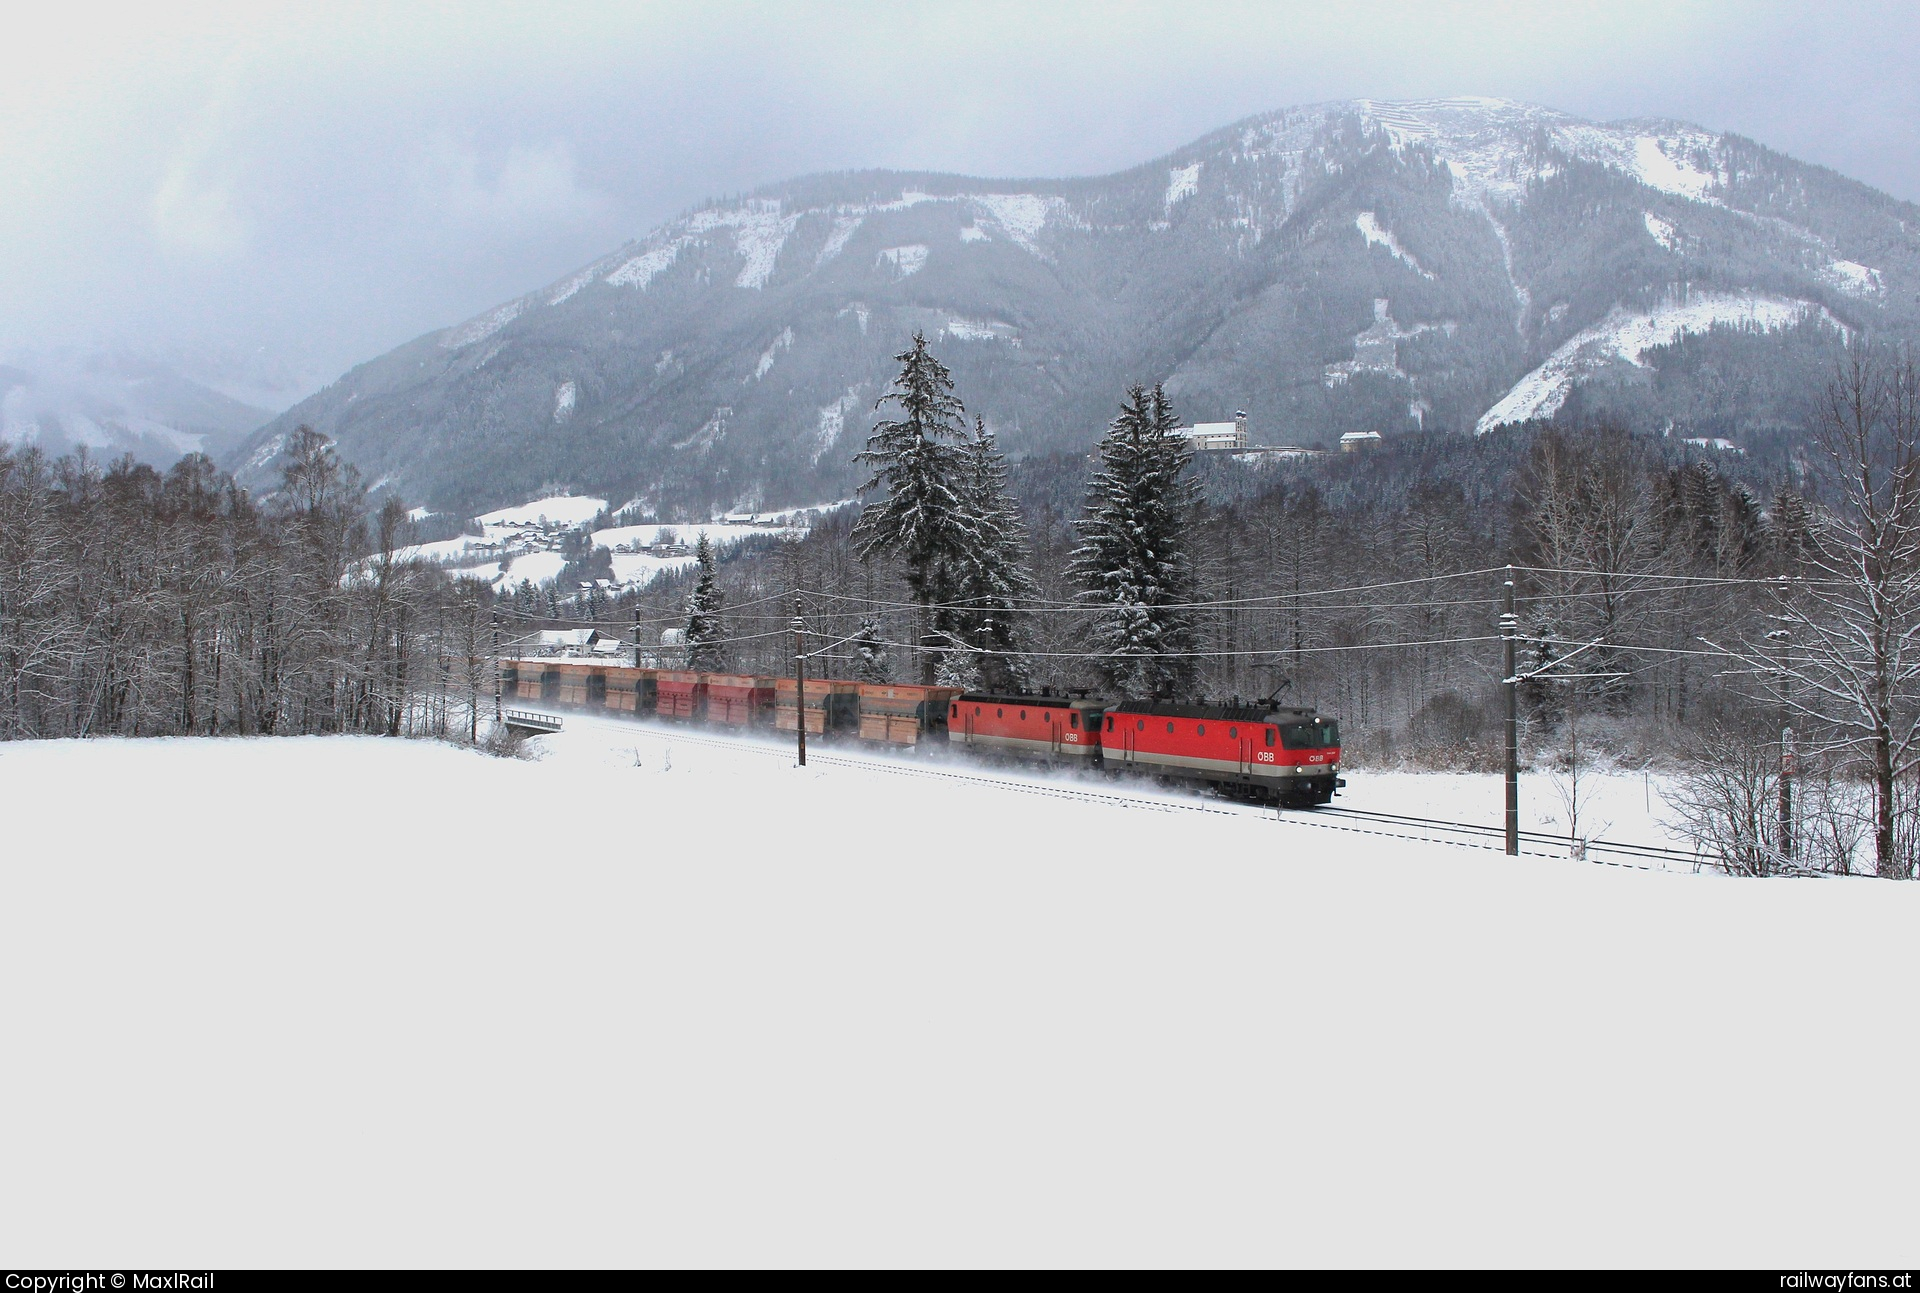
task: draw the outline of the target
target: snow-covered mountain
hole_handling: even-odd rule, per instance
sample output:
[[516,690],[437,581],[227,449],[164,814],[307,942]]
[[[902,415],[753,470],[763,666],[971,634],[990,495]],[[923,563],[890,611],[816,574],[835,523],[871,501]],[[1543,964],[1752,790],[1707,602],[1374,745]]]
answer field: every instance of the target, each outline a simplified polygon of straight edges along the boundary
[[333,435],[369,475],[437,506],[474,510],[555,481],[692,515],[841,495],[894,354],[920,328],[954,370],[963,396],[1015,452],[1087,445],[1100,433],[1126,382],[1164,380],[1189,421],[1247,412],[1256,442],[1324,444],[1346,430],[1468,433],[1495,423],[1599,406],[1622,420],[1735,438],[1793,424],[1806,381],[1846,330],[1920,334],[1920,209],[1747,140],[1672,121],[1594,122],[1499,99],[1341,102],[1245,120],[1134,170],[1100,178],[1009,182],[946,175],[867,172],[811,176],[693,211],[558,282],[362,365],[258,432],[231,459],[246,479],[266,480],[286,432],[305,422]]
[[163,468],[192,451],[219,457],[272,417],[271,411],[249,405],[184,376],[168,364],[120,352],[95,353],[18,356],[0,365],[0,440],[15,444],[34,443],[54,454],[85,446],[96,458],[111,459],[126,453]]

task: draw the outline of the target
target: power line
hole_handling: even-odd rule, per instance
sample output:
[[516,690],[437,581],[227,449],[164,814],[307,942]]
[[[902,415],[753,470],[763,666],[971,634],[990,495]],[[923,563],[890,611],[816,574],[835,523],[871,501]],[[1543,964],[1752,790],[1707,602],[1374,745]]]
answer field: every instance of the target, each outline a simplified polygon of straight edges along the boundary
[[923,653],[955,653],[1040,659],[1113,660],[1138,659],[1196,659],[1200,658],[1277,657],[1312,654],[1466,644],[1502,640],[1496,635],[1403,642],[1361,643],[1340,645],[1294,648],[1289,646],[1239,650],[1171,652],[1057,652],[1009,650],[971,647],[963,644],[921,645],[881,640],[880,645]]
[[1811,578],[1802,576],[1702,576],[1552,567],[1538,567],[1515,565],[1514,570],[1525,573],[1570,575],[1592,578],[1600,577],[1685,584],[1698,586],[1709,585],[1763,586],[1777,590],[1795,585],[1813,583],[1844,583],[1844,580]]
[[[1266,605],[1281,607],[1296,600],[1400,587],[1481,576],[1502,571],[1504,566],[1351,586],[1270,594],[1244,598],[1179,603],[1154,603],[1150,610],[1211,609],[1235,606]],[[974,603],[919,603],[872,599],[815,590],[808,595],[849,602],[858,602],[906,611],[957,611],[1008,610],[1023,614],[1044,613],[1095,613],[1108,608],[1108,604],[1090,601],[1029,600],[1010,608],[984,607]],[[1484,599],[1474,599],[1470,604],[1480,604]]]

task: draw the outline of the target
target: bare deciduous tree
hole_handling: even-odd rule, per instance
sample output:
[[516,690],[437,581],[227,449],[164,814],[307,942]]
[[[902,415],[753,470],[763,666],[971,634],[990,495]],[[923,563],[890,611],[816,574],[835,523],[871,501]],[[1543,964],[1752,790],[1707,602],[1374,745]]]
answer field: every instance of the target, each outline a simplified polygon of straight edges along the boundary
[[1785,674],[1784,704],[1808,726],[1814,751],[1841,751],[1863,762],[1872,788],[1875,874],[1887,878],[1910,878],[1914,872],[1913,849],[1900,847],[1900,785],[1920,772],[1920,381],[1911,358],[1856,343],[1829,383],[1812,429],[1830,499],[1811,516],[1799,574],[1780,616],[1792,637],[1784,662],[1751,641],[1727,649],[1758,677]]

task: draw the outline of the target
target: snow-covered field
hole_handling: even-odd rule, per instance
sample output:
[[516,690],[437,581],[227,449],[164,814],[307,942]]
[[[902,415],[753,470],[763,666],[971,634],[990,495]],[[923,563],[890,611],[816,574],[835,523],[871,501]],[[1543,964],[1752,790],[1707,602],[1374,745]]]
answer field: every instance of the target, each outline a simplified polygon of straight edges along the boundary
[[[497,557],[504,545],[511,553],[528,526],[583,527],[607,508],[605,499],[555,494],[517,507],[501,509],[476,518],[484,533],[407,546],[396,553],[402,559],[420,558],[443,564],[456,573],[493,582],[498,590],[509,591],[524,580],[542,586],[556,578],[566,563],[558,551],[517,552],[504,575]],[[624,585],[644,586],[662,573],[690,568],[696,563],[693,557],[660,556],[616,549],[657,544],[667,535],[690,546],[704,533],[719,550],[751,538],[805,533],[812,514],[850,506],[851,499],[813,507],[680,525],[650,523],[618,526],[592,531],[591,542],[611,550],[614,579]]]
[[691,547],[704,534],[717,550],[723,550],[753,537],[775,537],[805,532],[784,524],[759,524],[713,521],[688,524],[635,524],[593,531],[592,542],[597,546],[616,550],[611,553],[614,577],[618,583],[644,585],[663,572],[689,569],[697,563],[693,556],[671,557],[654,556],[643,552],[617,551],[622,547],[655,545],[671,534],[673,541]]
[[607,500],[595,497],[559,495],[539,499],[524,505],[499,509],[476,518],[484,527],[496,527],[548,523],[564,527],[576,527],[586,524],[607,507]]
[[1686,1264],[1797,1267],[1910,1265],[1920,1121],[1911,1096],[1920,888],[1867,881],[1753,881],[1632,871],[1335,832],[1268,813],[1083,802],[1038,781],[983,784],[826,754],[799,770],[786,751],[573,717],[539,763],[369,738],[0,744],[8,849],[0,861],[0,1250],[16,1265],[879,1263]]
[[[1665,796],[1666,779],[1657,774],[1586,772],[1579,781],[1577,801],[1569,802],[1569,782],[1564,776],[1545,772],[1523,772],[1520,777],[1521,830],[1568,838],[1576,826],[1580,838],[1692,851],[1694,847]],[[1340,807],[1423,817],[1434,820],[1497,827],[1504,822],[1504,786],[1500,777],[1479,774],[1353,771],[1348,777],[1349,785],[1334,802]],[[1527,850],[1554,848],[1542,841],[1528,841]]]

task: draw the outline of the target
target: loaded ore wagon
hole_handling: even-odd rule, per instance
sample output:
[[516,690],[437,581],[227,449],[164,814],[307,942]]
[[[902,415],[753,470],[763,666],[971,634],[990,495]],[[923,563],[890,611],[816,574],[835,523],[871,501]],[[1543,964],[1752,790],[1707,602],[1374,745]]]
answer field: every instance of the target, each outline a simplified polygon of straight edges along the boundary
[[[810,679],[805,683],[806,730],[810,735],[855,734],[860,726],[860,684],[830,679]],[[794,732],[798,728],[797,683],[793,678],[775,679],[776,706],[775,727],[779,731]]]
[[560,704],[580,706],[589,704],[589,693],[593,683],[598,682],[600,695],[604,697],[605,680],[603,672],[584,665],[563,664],[557,667],[559,682],[557,700]]
[[697,720],[705,717],[708,697],[708,675],[699,672],[662,670],[658,672],[656,688],[657,712],[661,717],[689,720]]
[[656,708],[656,671],[636,668],[613,668],[606,671],[605,706],[612,711],[629,714],[648,713]]
[[862,739],[916,747],[928,740],[943,741],[945,737],[949,703],[961,693],[958,688],[892,684],[859,684],[860,717],[858,734]]
[[711,721],[731,726],[761,726],[772,718],[775,700],[774,679],[741,675],[707,674],[707,717]]

